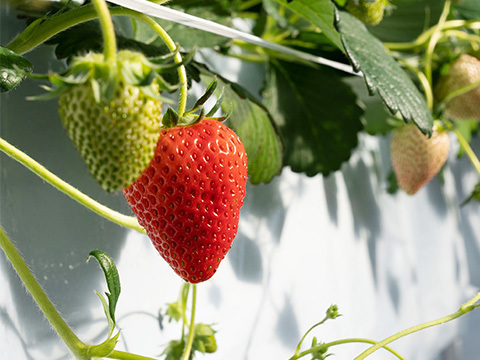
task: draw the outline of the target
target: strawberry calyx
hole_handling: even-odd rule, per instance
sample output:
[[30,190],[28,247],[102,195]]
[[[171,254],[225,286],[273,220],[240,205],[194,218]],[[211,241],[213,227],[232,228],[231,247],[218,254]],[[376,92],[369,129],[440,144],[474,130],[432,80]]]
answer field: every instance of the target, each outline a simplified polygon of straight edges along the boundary
[[213,107],[205,114],[204,104],[209,100],[216,90],[217,84],[217,80],[215,77],[205,91],[205,92],[195,103],[192,108],[181,115],[169,106],[162,119],[162,128],[166,129],[179,126],[190,126],[196,124],[205,118],[207,118],[219,121],[224,121],[229,117],[230,113],[228,111],[224,116],[215,117],[213,116],[221,106],[223,99],[223,92],[218,98]]
[[76,85],[90,83],[96,102],[100,104],[107,103],[114,98],[116,89],[119,82],[139,87],[146,96],[163,102],[172,103],[170,99],[160,96],[160,92],[165,91],[172,92],[179,86],[170,84],[160,75],[174,70],[190,61],[193,56],[193,52],[186,55],[182,62],[174,63],[174,56],[178,51],[154,58],[148,58],[141,53],[128,50],[122,50],[117,53],[115,61],[106,62],[103,54],[91,52],[73,59],[68,69],[63,74],[53,73],[48,74],[48,78],[53,87],[44,86],[48,93],[30,98],[34,100],[43,100],[58,97]]

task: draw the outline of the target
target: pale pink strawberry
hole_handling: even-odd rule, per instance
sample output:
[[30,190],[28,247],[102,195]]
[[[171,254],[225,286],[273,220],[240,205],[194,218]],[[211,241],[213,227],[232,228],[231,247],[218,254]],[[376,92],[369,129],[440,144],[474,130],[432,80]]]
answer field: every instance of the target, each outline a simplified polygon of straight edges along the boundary
[[[441,77],[435,89],[435,96],[438,101],[445,101],[444,108],[444,112],[447,117],[453,120],[473,120],[480,121],[480,86],[475,86],[480,80],[480,60],[473,56],[466,54],[462,54],[451,66],[447,74]],[[459,91],[463,88],[468,88],[469,86],[473,88],[457,96],[447,99],[452,92]]]
[[391,161],[400,188],[410,195],[415,194],[419,189],[430,181],[440,170],[447,160],[450,144],[448,135],[446,131],[439,132],[435,127],[431,137],[429,138],[420,131],[413,122],[394,130],[391,141]]

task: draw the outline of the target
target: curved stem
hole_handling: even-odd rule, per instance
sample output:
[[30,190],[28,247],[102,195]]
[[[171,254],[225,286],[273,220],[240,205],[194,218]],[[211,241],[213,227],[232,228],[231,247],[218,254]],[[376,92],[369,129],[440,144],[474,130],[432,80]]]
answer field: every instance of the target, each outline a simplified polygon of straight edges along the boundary
[[[55,35],[71,27],[90,20],[95,19],[97,15],[92,5],[87,5],[49,19],[39,24],[35,22],[31,25],[21,34],[6,46],[11,50],[19,54],[26,53]],[[152,28],[165,43],[171,52],[177,51],[177,46],[164,29],[155,21],[146,15],[135,11],[119,7],[109,9],[112,16],[125,16],[135,18],[143,22]],[[186,108],[187,96],[187,78],[185,66],[181,65],[178,69],[179,80],[181,84],[178,109],[176,110],[181,117],[184,113]],[[181,54],[177,52],[174,59],[176,63],[182,62]]]
[[110,13],[107,5],[105,0],[92,0],[92,2],[98,15],[102,31],[103,38],[104,42],[104,56],[105,62],[114,62],[116,57],[116,40],[114,28]]
[[23,283],[49,322],[73,354],[79,359],[85,359],[89,358],[87,351],[87,346],[76,336],[68,325],[64,320],[43,290],[28,267],[24,260],[16,248],[3,229],[0,226],[0,246],[4,252]]
[[470,145],[467,140],[466,140],[458,129],[454,129],[453,131],[455,134],[460,144],[469,158],[472,164],[479,175],[480,175],[480,162],[479,160],[473,151]]
[[325,323],[328,318],[329,317],[325,317],[324,319],[310,327],[303,336],[299,342],[295,351],[294,357],[295,356],[299,355],[301,347],[302,344],[306,337],[312,330],[318,326],[323,325],[321,324]]
[[[129,16],[134,16],[148,25],[154,30],[164,42],[170,51],[173,52],[177,50],[177,46],[165,30],[155,21],[146,15],[130,10],[124,9],[131,15]],[[179,79],[181,86],[180,90],[179,103],[177,111],[180,117],[184,115],[186,109],[187,97],[187,93],[188,87],[186,69],[184,65],[183,65],[178,68],[178,73]],[[182,62],[182,58],[180,52],[176,52],[174,59],[177,64]]]
[[140,225],[135,217],[124,215],[113,210],[97,202],[55,175],[33,159],[10,144],[0,137],[0,150],[26,167],[51,185],[89,209],[105,218],[120,225],[133,229],[141,233],[145,233],[145,230]]
[[[340,345],[351,343],[360,343],[377,344],[377,342],[373,340],[361,338],[348,338],[346,339],[338,340],[326,343],[320,344],[302,352],[290,358],[289,360],[295,360],[317,351],[335,346]],[[391,353],[401,360],[405,360],[400,354],[391,348],[387,346],[383,346],[383,348]]]
[[428,43],[427,48],[425,55],[425,74],[428,81],[431,86],[432,82],[432,60],[435,48],[438,41],[442,36],[442,30],[447,18],[450,11],[451,0],[446,0],[444,6],[442,13],[437,24],[434,28],[433,32]]
[[[425,44],[429,42],[432,35],[438,28],[438,23],[427,30],[417,37],[417,39],[411,42],[405,42],[393,43],[389,42],[383,43],[387,48],[393,51],[414,51],[424,47]],[[471,29],[480,29],[480,20],[450,20],[444,22],[441,28],[442,31],[446,31],[465,27]]]
[[196,284],[193,284],[192,289],[192,302],[191,317],[189,327],[189,333],[186,345],[184,351],[182,355],[181,360],[186,360],[190,358],[190,355],[192,348],[195,332],[195,324],[196,302],[196,298],[197,288]]
[[407,61],[402,61],[402,65],[404,66],[413,72],[417,77],[419,81],[422,86],[426,100],[428,109],[431,111],[433,110],[434,102],[433,91],[429,81],[424,73],[414,66],[410,65]]
[[377,343],[363,352],[358,356],[353,359],[355,360],[360,360],[364,359],[369,355],[388,344],[400,338],[413,333],[427,328],[445,323],[453,320],[469,312],[479,306],[474,304],[480,300],[480,292],[467,302],[462,305],[459,310],[454,313],[444,317],[418,325],[411,327],[389,337]]

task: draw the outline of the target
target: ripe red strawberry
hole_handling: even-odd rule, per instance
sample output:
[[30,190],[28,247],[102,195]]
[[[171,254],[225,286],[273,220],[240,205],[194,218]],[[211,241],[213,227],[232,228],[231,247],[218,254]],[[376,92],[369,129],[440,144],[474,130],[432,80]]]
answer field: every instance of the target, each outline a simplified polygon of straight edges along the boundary
[[407,194],[411,195],[415,194],[418,190],[432,179],[439,171],[447,160],[450,144],[447,132],[439,132],[435,129],[430,139],[421,133],[414,123],[410,123],[405,126],[400,127],[394,130],[391,141],[391,159],[393,168],[396,175],[398,184]]
[[[447,74],[441,77],[436,88],[435,94],[438,101],[444,100],[450,93],[472,85],[480,80],[480,60],[470,55],[462,54],[451,66]],[[475,120],[480,121],[480,86],[475,86],[469,91],[465,92],[446,101],[444,111],[446,116],[453,120]]]
[[124,190],[124,194],[139,222],[146,230],[154,246],[175,272],[187,282],[196,283],[209,279],[216,271],[221,261],[229,250],[237,231],[240,210],[243,204],[247,175],[247,158],[243,144],[235,133],[219,121],[212,119],[204,119],[194,124],[162,129],[153,159],[149,166],[133,184]]

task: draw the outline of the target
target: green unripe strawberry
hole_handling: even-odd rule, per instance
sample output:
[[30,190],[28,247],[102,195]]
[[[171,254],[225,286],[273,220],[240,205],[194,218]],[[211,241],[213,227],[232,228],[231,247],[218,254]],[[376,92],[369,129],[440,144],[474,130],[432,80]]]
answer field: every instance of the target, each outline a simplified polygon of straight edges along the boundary
[[[444,108],[444,114],[449,118],[453,120],[473,120],[480,121],[480,86],[474,84],[480,81],[480,60],[473,56],[465,54],[462,54],[451,66],[447,73],[440,78],[435,90],[435,96],[438,101],[445,101]],[[459,94],[448,99],[449,95],[453,92]]]
[[368,25],[373,26],[378,25],[382,20],[384,16],[384,13],[387,2],[386,0],[376,0],[372,1],[364,0],[347,0],[346,4],[346,8],[352,15],[356,17],[364,23]]
[[398,185],[409,195],[413,195],[422,187],[430,181],[440,170],[447,160],[450,144],[448,135],[445,131],[440,132],[434,129],[432,136],[429,138],[420,132],[414,123],[410,123],[394,130],[391,141],[391,158],[393,169],[397,178]]
[[60,83],[59,112],[63,124],[69,136],[78,150],[92,175],[105,190],[113,192],[129,186],[146,168],[153,157],[161,125],[162,102],[159,98],[159,86],[149,67],[148,61],[143,55],[122,50],[117,55],[115,64],[105,64],[102,54],[89,54],[75,59],[67,75],[50,79],[55,83]]

